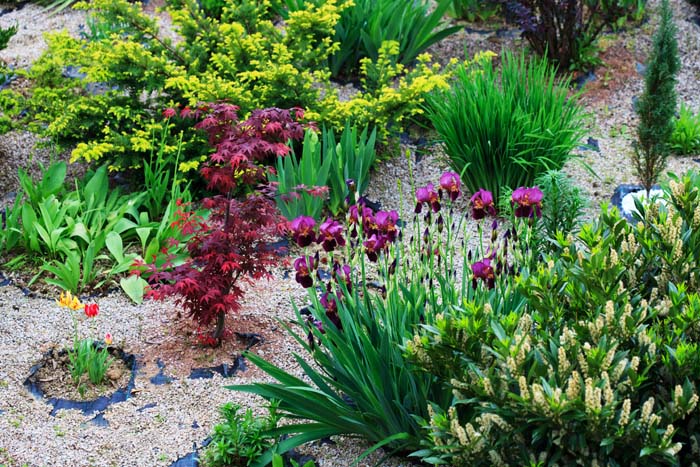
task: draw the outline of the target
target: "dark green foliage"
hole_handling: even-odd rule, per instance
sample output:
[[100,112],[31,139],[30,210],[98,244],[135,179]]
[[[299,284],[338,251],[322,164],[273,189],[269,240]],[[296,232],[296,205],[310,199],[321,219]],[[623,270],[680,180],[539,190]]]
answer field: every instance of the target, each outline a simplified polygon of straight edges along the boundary
[[265,417],[256,417],[250,408],[241,414],[241,407],[233,403],[228,403],[222,406],[220,410],[223,422],[214,427],[211,442],[204,453],[205,465],[209,467],[221,467],[225,466],[242,467],[252,465],[264,451],[274,444],[274,440],[269,437],[265,432],[275,428],[279,419],[274,405],[269,406],[269,415]]
[[7,28],[0,28],[0,51],[6,48],[10,39],[15,35],[18,29],[17,25],[14,25]]
[[583,112],[574,99],[568,97],[567,80],[556,84],[555,71],[543,58],[526,62],[523,53],[519,57],[504,53],[500,76],[489,63],[484,70],[475,72],[461,67],[457,72],[457,78],[450,90],[433,93],[428,99],[426,115],[430,120],[444,143],[452,168],[459,174],[470,191],[474,192],[481,188],[491,191],[496,199],[500,199],[501,190],[507,187],[514,189],[521,186],[532,186],[536,177],[547,170],[560,169],[570,157],[581,136]]
[[645,76],[645,89],[638,103],[637,112],[639,116],[639,123],[637,131],[638,140],[633,157],[634,167],[643,186],[648,192],[665,166],[669,150],[669,144],[674,127],[674,115],[676,111],[676,77],[680,68],[676,35],[676,27],[673,21],[672,11],[667,0],[663,0],[661,7],[661,23],[654,37],[653,45]]
[[399,45],[399,54],[397,61],[402,64],[407,65],[411,63],[432,44],[457,31],[459,27],[440,27],[443,16],[449,5],[448,0],[439,0],[434,10],[429,11],[427,2],[423,0],[355,0],[354,5],[341,13],[341,18],[337,25],[334,40],[340,43],[340,50],[329,58],[330,69],[333,76],[350,76],[357,75],[361,59],[367,57],[375,61],[379,55],[379,50],[384,41],[397,41]]

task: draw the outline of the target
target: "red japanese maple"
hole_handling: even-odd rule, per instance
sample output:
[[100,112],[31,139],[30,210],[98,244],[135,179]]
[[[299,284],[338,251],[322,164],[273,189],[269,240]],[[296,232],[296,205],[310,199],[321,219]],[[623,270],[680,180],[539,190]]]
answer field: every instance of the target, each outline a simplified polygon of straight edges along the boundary
[[[201,171],[210,188],[225,194],[202,200],[202,206],[212,211],[207,221],[186,223],[193,233],[188,243],[189,260],[180,265],[167,264],[158,270],[151,265],[151,290],[148,295],[158,299],[173,295],[193,319],[205,327],[216,320],[216,327],[211,341],[219,344],[224,333],[224,324],[226,313],[238,311],[243,293],[238,281],[257,279],[269,274],[269,268],[277,262],[278,254],[268,243],[286,230],[287,222],[279,213],[273,201],[264,194],[264,187],[256,191],[251,188],[264,179],[264,169],[259,165],[273,158],[290,153],[287,141],[303,139],[304,127],[298,120],[304,117],[301,109],[284,110],[273,108],[254,111],[247,121],[239,122],[236,106],[218,103],[204,106],[189,114],[200,120],[195,127],[206,131],[215,150]],[[247,193],[238,200],[233,193]]]

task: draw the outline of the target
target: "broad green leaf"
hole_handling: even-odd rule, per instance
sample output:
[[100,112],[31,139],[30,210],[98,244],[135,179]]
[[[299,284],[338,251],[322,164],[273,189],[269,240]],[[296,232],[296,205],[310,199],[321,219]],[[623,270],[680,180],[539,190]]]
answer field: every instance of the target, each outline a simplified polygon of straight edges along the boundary
[[148,284],[144,279],[138,276],[134,275],[129,276],[121,279],[120,281],[120,285],[122,289],[125,293],[134,303],[139,304],[143,303],[144,291]]

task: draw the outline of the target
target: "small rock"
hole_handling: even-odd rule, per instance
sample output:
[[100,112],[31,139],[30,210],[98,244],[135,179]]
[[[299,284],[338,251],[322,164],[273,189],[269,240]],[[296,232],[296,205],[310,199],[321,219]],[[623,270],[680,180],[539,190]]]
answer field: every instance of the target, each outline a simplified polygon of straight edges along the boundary
[[105,374],[107,378],[113,381],[116,381],[120,379],[123,373],[119,368],[113,367],[112,367]]

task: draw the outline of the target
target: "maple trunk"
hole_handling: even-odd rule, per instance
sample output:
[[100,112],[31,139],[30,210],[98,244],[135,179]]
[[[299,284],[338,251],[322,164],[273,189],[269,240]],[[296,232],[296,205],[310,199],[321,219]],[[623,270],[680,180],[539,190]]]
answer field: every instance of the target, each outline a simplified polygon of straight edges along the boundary
[[225,313],[218,313],[216,327],[214,331],[213,336],[216,341],[216,347],[221,345],[224,329],[225,317]]

